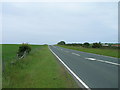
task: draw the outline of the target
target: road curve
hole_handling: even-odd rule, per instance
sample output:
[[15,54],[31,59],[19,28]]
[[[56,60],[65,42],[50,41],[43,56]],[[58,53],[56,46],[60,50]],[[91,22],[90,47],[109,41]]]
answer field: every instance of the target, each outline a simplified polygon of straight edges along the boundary
[[56,46],[49,46],[49,47],[52,51],[53,52],[70,68],[89,88],[118,88],[118,66],[120,66],[120,63],[119,65],[118,60],[117,58],[113,58],[99,55],[95,54],[88,53],[74,50],[64,48]]

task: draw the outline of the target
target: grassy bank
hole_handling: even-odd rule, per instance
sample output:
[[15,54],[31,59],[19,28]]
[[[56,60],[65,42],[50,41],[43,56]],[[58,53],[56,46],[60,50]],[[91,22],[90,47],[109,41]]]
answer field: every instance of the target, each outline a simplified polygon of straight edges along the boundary
[[[73,79],[63,67],[64,66],[61,66],[52,53],[49,51],[48,46],[32,46],[32,51],[28,56],[21,60],[16,62],[14,65],[12,65],[8,62],[7,61],[5,72],[3,74],[3,88],[73,88],[78,87],[76,83]],[[16,45],[3,45],[3,54],[4,60],[8,60],[9,58],[9,61],[13,60],[13,59],[15,55],[16,50],[18,46]],[[8,49],[5,49],[9,47],[9,51]],[[14,47],[15,48],[10,48],[10,47]]]
[[[111,49],[107,48],[87,48],[76,46],[68,46],[62,45],[58,45],[58,46],[70,49],[81,51],[91,53],[102,55],[114,57],[118,58],[118,49],[113,49],[109,48]],[[120,58],[120,57],[119,56],[119,58]]]

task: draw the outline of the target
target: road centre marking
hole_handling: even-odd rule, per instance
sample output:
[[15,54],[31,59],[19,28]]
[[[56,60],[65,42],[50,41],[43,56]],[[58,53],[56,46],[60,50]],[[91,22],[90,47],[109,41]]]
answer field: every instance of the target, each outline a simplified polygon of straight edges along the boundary
[[84,58],[90,60],[97,61],[110,64],[116,65],[120,65],[120,64],[116,63],[103,60],[98,60],[94,58]]
[[74,53],[73,53],[72,54],[79,56],[81,55]]
[[98,61],[111,64],[116,65],[120,65],[120,64],[112,62],[101,60],[96,60]]
[[[120,65],[120,64],[116,63],[103,60],[99,60],[94,58],[84,58],[88,60],[101,62],[114,65]],[[71,54],[75,55],[80,56],[79,54],[73,53]],[[70,51],[66,51],[64,52],[68,52]],[[61,48],[60,50],[62,50]]]
[[86,58],[84,59],[93,60],[97,60],[94,58]]

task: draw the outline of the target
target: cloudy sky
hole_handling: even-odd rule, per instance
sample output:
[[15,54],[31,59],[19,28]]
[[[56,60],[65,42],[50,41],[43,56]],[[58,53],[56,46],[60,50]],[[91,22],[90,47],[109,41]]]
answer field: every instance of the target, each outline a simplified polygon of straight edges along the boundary
[[46,44],[44,43],[51,44],[55,44],[59,41],[63,40],[69,43],[72,42],[82,42],[80,43],[87,42],[117,42],[118,38],[118,3],[116,2],[73,2],[75,3],[69,2],[41,2],[36,2],[32,3],[28,2],[21,2],[17,3],[13,2],[5,2],[3,3],[2,4],[2,21],[3,39],[2,43],[21,43],[25,42],[37,44]]

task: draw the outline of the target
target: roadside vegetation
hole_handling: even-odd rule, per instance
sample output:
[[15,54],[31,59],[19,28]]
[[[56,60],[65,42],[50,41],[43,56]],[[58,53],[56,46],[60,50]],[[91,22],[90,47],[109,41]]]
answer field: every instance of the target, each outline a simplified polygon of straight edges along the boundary
[[2,45],[2,47],[3,52],[2,53],[3,60],[5,63],[5,69],[3,73],[2,83],[2,87],[5,88],[78,88],[78,86],[77,84],[71,76],[63,67],[58,60],[56,60],[55,56],[50,52],[47,45],[30,45],[31,49],[31,51],[26,57],[19,60],[13,64],[11,64],[11,61],[14,61],[16,58],[16,54],[20,45],[15,45],[6,44]]
[[[2,60],[6,63],[10,62],[9,63],[12,61],[16,60],[17,59],[17,55],[19,48],[21,45],[22,44],[2,44]],[[35,49],[41,47],[38,45],[31,45],[32,52],[34,52]]]
[[84,42],[86,43],[81,44],[83,43],[73,43],[65,44],[63,45],[58,43],[57,46],[59,46],[65,48],[76,50],[85,52],[97,54],[102,55],[109,56],[113,57],[120,58],[119,54],[117,53],[120,52],[120,47],[112,47],[112,45],[110,44],[104,44],[104,47],[103,44],[101,42],[97,43],[98,42],[92,43]]
[[20,60],[20,58],[24,58],[26,55],[30,53],[31,49],[30,45],[28,43],[24,43],[20,45],[17,53],[17,56]]

